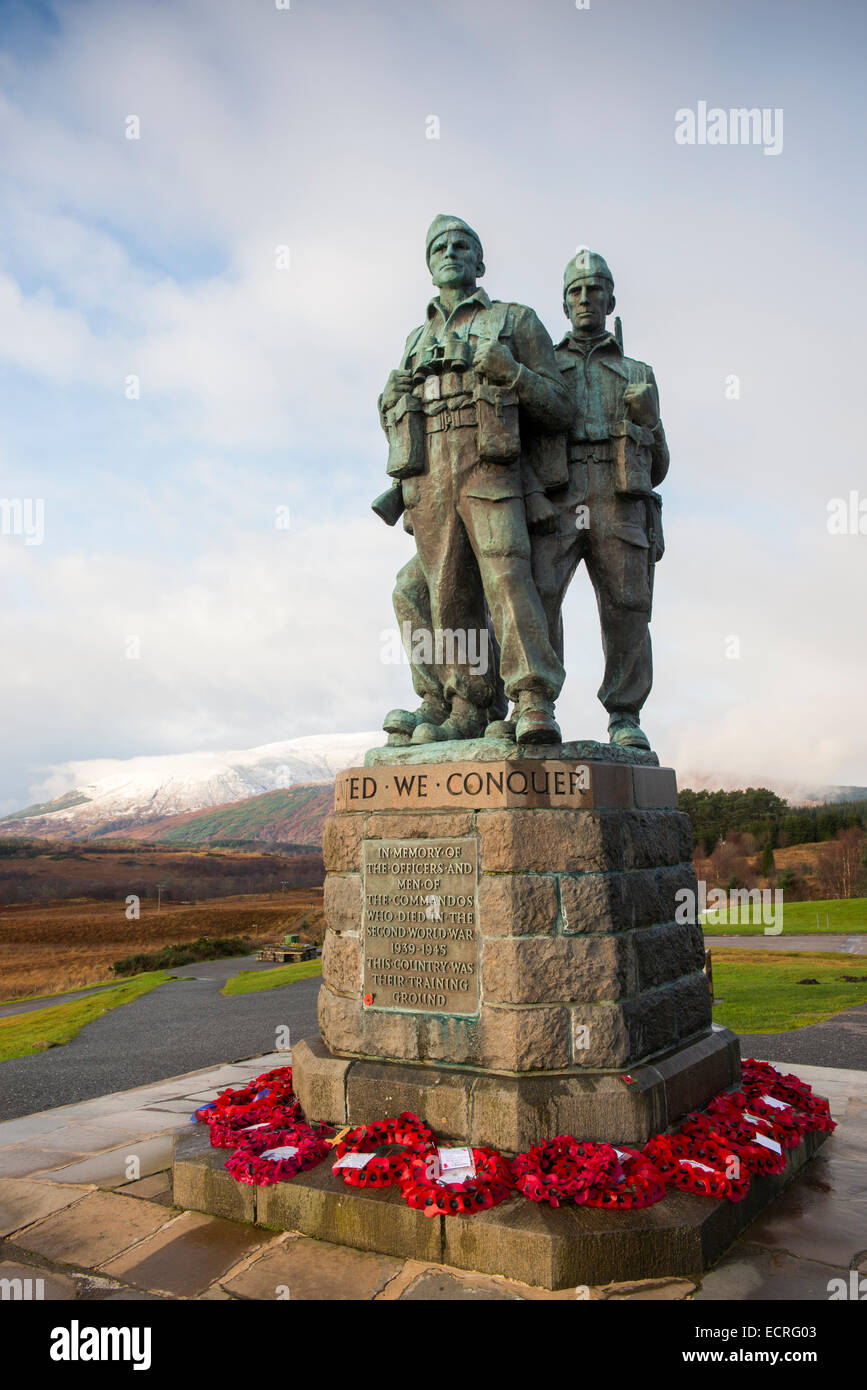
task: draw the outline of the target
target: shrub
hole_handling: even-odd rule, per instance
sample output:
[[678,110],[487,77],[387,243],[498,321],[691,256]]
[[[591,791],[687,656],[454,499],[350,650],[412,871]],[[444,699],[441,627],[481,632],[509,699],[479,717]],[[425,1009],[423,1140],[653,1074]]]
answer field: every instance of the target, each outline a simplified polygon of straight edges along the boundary
[[137,953],[113,962],[112,969],[117,976],[130,976],[142,972],[174,968],[195,962],[249,954],[251,949],[251,942],[247,937],[215,938],[202,937],[194,941],[184,944],[169,945],[151,953]]

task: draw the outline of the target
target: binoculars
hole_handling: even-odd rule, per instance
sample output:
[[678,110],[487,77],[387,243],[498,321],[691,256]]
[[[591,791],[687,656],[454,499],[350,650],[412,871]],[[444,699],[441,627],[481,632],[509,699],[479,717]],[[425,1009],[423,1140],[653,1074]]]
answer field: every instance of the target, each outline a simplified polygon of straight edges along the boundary
[[446,371],[462,372],[471,369],[473,358],[472,349],[468,341],[460,338],[454,333],[448,333],[443,344],[430,345],[425,351],[413,374],[413,383],[417,384],[429,376]]

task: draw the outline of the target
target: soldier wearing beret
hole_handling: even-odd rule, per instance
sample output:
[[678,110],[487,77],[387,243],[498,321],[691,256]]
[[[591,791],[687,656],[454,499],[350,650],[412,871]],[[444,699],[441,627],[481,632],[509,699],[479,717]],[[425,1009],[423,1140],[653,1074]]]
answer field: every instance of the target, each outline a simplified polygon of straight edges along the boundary
[[[487,632],[488,612],[495,637],[503,688],[515,705],[515,735],[519,744],[560,742],[554,708],[564,677],[562,662],[550,640],[546,616],[533,575],[528,518],[555,516],[544,494],[566,484],[565,433],[574,409],[555,360],[552,340],[534,312],[521,304],[492,300],[476,283],[485,272],[480,237],[460,217],[438,215],[427,232],[426,257],[438,295],[430,302],[424,323],[409,335],[398,367],[390,375],[379,402],[382,423],[389,440],[389,471],[406,513],[405,525],[414,535],[418,552],[398,576],[393,602],[401,631],[427,625],[434,633]],[[392,743],[421,743],[501,732],[495,659],[484,672],[472,668],[452,647],[425,663],[407,645],[414,687],[422,702],[417,711],[393,710],[383,723]]]

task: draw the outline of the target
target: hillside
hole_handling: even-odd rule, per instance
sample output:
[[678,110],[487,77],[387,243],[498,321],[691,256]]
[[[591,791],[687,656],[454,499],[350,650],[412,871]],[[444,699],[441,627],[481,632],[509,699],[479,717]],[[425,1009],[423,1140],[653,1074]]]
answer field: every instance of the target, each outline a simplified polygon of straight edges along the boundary
[[366,750],[384,741],[381,732],[302,737],[243,750],[209,751],[66,763],[50,769],[50,777],[33,791],[45,798],[0,820],[0,838],[18,837],[59,839],[79,839],[110,835],[128,837],[131,831],[174,817],[220,808],[276,791],[282,792],[302,785],[331,783],[339,771],[362,763]]
[[[153,898],[142,902],[140,919],[126,919],[122,900],[105,902],[80,899],[36,905],[27,903],[0,912],[0,998],[5,999],[76,988],[110,979],[113,962],[131,954],[206,937],[249,937],[251,951],[266,941],[278,940],[288,931],[298,932],[302,940],[321,943],[323,934],[322,888],[312,885],[274,892],[247,894],[225,898],[207,898],[194,904],[157,905]],[[195,975],[194,965],[178,970],[180,975]]]
[[3,908],[16,904],[50,904],[56,901],[112,901],[121,914],[126,897],[132,893],[144,902],[155,902],[161,894],[163,905],[247,894],[279,893],[285,884],[297,887],[321,885],[324,873],[321,855],[317,847],[261,844],[255,849],[218,848],[207,844],[189,846],[153,845],[105,840],[83,843],[31,841],[25,842],[4,841],[0,849],[0,940],[7,921]]
[[[188,846],[207,844],[250,844],[256,842],[313,846],[321,846],[322,826],[334,803],[334,787],[332,783],[313,783],[271,792],[207,810],[166,817],[123,832],[123,838],[153,844]],[[106,840],[114,833],[108,831],[91,838]]]

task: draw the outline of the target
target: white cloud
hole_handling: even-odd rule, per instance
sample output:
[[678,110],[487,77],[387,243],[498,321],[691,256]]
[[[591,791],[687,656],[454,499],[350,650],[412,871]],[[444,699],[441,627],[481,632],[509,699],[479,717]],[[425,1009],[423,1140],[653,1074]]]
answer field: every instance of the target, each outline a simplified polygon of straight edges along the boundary
[[[375,726],[389,706],[411,702],[408,672],[379,665],[379,631],[391,621],[389,591],[408,544],[369,516],[366,500],[385,484],[375,397],[429,294],[421,250],[427,221],[438,209],[463,213],[484,236],[490,293],[532,303],[559,337],[561,267],[579,241],[600,246],[614,269],[628,350],[655,364],[673,454],[665,494],[669,550],[658,573],[654,638],[658,679],[644,721],[664,759],[682,767],[780,776],[794,763],[813,781],[865,782],[864,537],[827,537],[826,499],[863,488],[859,321],[828,301],[806,307],[805,276],[822,256],[853,301],[865,284],[846,132],[818,158],[810,142],[849,58],[827,38],[790,65],[784,157],[750,162],[753,150],[677,150],[671,122],[694,51],[668,0],[625,17],[609,7],[588,15],[550,6],[530,23],[526,5],[505,0],[496,17],[443,0],[436,24],[458,23],[465,41],[444,61],[428,12],[341,3],[287,10],[208,0],[137,6],[57,3],[58,33],[4,62],[4,248],[0,276],[0,353],[11,382],[4,412],[4,461],[18,491],[31,485],[46,497],[46,545],[32,549],[0,537],[10,661],[3,702],[12,803],[35,766],[81,758],[251,744],[302,733]],[[567,682],[560,717],[567,734],[604,736],[605,716],[595,699],[602,663],[592,590],[580,573],[567,601]],[[724,106],[745,101],[743,45],[721,36],[707,72]],[[779,38],[754,19],[752,57],[773,56]],[[276,504],[292,505],[293,531],[272,530]],[[143,396],[125,409],[123,380],[138,374]],[[140,634],[142,660],[125,661],[122,640]],[[423,138],[427,113],[441,115],[441,141]],[[741,661],[725,660],[724,638],[741,635]],[[143,138],[124,139],[124,119],[139,114]],[[741,399],[725,401],[727,374],[741,377]],[[275,268],[276,245],[290,245],[291,270]],[[609,57],[617,44],[616,100]]]

